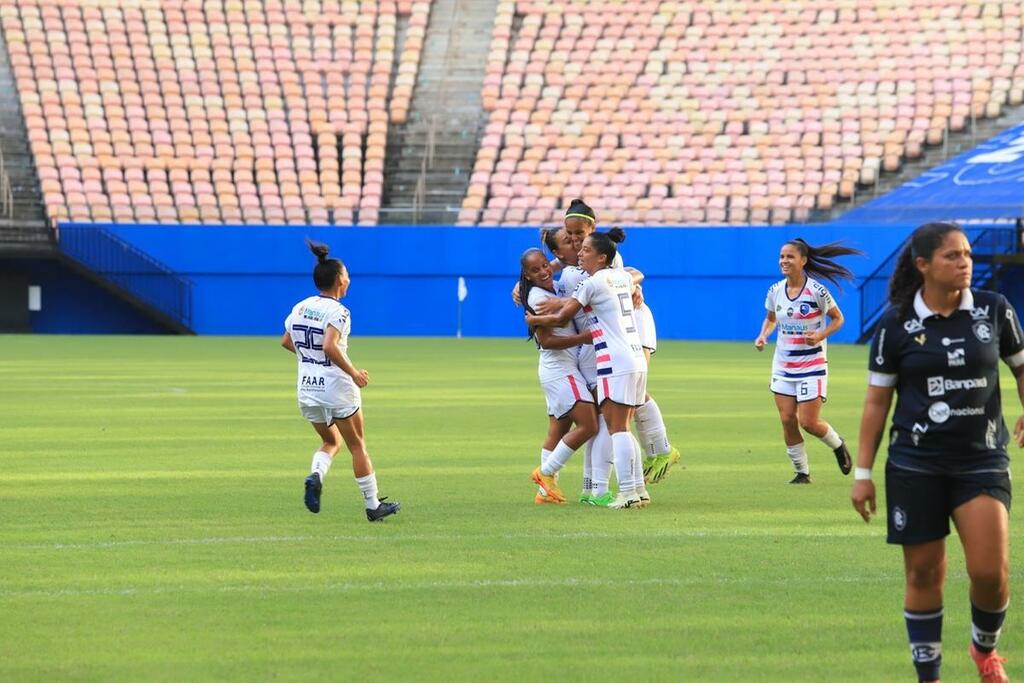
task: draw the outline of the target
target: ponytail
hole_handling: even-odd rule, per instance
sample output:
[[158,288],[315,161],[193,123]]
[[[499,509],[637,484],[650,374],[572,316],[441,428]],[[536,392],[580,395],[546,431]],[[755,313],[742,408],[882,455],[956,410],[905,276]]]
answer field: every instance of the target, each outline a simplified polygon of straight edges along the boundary
[[834,242],[819,246],[812,246],[800,237],[786,242],[795,247],[807,260],[804,270],[808,275],[817,279],[825,279],[839,286],[841,278],[852,282],[855,276],[849,269],[835,261],[836,257],[848,255],[864,255],[861,251],[845,246],[840,242]]
[[916,265],[916,258],[920,257],[930,261],[935,251],[940,247],[948,233],[956,231],[962,232],[962,228],[954,222],[933,222],[922,225],[915,230],[900,253],[889,284],[889,300],[893,307],[897,308],[902,316],[909,312],[917,292],[924,284],[923,277]]
[[313,272],[314,285],[322,292],[333,288],[344,269],[344,265],[341,260],[328,258],[329,248],[326,244],[313,242],[307,238],[306,243],[311,252],[317,257],[317,263]]

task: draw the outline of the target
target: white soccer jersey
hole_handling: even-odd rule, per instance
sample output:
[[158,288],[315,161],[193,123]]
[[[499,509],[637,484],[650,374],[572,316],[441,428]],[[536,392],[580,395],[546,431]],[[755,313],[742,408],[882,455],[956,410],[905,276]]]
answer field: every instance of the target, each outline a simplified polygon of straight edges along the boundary
[[581,305],[588,316],[596,355],[598,377],[611,376],[648,370],[636,328],[632,302],[632,278],[625,270],[605,268],[592,275],[580,284],[573,296]]
[[[571,297],[578,287],[580,283],[586,280],[589,276],[582,268],[573,265],[563,267],[560,276],[556,284],[556,292],[559,297],[563,298],[567,298]],[[573,322],[576,328],[581,331],[587,330],[590,328],[586,314],[581,310],[574,315]]]
[[[577,359],[578,347],[574,346],[566,349],[539,349],[540,354],[538,373],[541,382],[548,382],[577,373]],[[556,294],[539,287],[532,287],[528,295],[528,304],[534,310],[543,301],[553,298],[557,298]],[[564,326],[550,329],[553,334],[562,337],[577,335],[574,323],[571,321]]]
[[320,295],[307,298],[295,305],[285,322],[286,331],[290,334],[296,353],[298,364],[297,393],[299,405],[329,407],[350,403],[354,391],[358,395],[358,388],[349,375],[330,361],[323,350],[324,337],[328,324],[339,331],[338,346],[346,353],[351,325],[350,313],[347,308],[334,299]]
[[773,362],[773,377],[789,380],[798,380],[827,376],[826,341],[815,347],[808,346],[804,338],[809,333],[824,330],[827,325],[825,319],[827,312],[836,306],[834,299],[828,289],[814,279],[807,277],[803,287],[795,298],[790,299],[787,290],[787,282],[784,278],[769,288],[765,302],[765,309],[775,313],[778,327],[778,333]]

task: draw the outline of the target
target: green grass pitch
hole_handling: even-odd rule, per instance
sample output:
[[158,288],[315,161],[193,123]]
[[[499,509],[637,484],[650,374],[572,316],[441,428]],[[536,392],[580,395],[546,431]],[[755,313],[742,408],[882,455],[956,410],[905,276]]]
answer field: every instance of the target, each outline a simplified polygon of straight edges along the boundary
[[[902,572],[899,550],[884,544],[884,518],[866,526],[852,511],[845,479],[825,446],[808,442],[815,485],[789,487],[790,470],[767,382],[771,357],[748,344],[663,343],[649,381],[686,466],[652,489],[653,505],[645,511],[535,506],[529,477],[547,424],[532,345],[520,340],[353,339],[352,356],[373,378],[364,398],[369,443],[383,493],[403,502],[403,512],[381,525],[367,524],[344,451],[327,478],[321,515],[310,515],[302,505],[302,482],[318,441],[294,405],[295,360],[267,338],[76,337],[0,336],[0,680],[90,680],[695,681],[913,681],[901,612]],[[976,680],[968,658],[969,612],[961,550],[952,540],[946,602],[944,680]],[[834,346],[827,419],[854,442],[866,376],[866,348]],[[1013,674],[1024,660],[1020,610],[1012,608],[1001,645]],[[561,478],[567,494],[578,492],[581,453],[576,455]],[[1008,372],[1002,377],[1008,416],[1019,415]],[[1013,543],[1019,544],[1023,525],[1013,521]]]

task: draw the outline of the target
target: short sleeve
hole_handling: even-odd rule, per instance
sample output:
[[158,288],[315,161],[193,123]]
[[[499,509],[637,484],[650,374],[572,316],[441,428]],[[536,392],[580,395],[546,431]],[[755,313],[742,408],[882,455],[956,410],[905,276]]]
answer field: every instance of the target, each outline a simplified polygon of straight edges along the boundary
[[893,310],[889,310],[882,318],[876,330],[870,347],[869,370],[869,385],[883,387],[894,387],[897,383],[899,368],[899,334],[898,317]]
[[350,315],[348,310],[343,306],[339,306],[330,313],[325,322],[326,324],[334,327],[339,330],[342,334],[347,334],[350,321]]
[[286,332],[290,331],[293,317],[293,313],[289,313],[289,314],[284,321],[284,328]]
[[830,291],[825,286],[821,285],[817,288],[816,298],[823,316],[837,306],[834,298]]
[[1001,303],[1002,316],[1000,321],[999,348],[1000,357],[1013,369],[1024,365],[1024,336],[1018,315],[1012,305],[1003,297]]
[[774,286],[768,289],[765,300],[764,305],[765,309],[770,312],[774,311],[774,307],[773,296],[775,290]]
[[581,306],[589,306],[594,295],[594,284],[595,282],[593,278],[588,278],[580,283],[571,297],[579,302]]

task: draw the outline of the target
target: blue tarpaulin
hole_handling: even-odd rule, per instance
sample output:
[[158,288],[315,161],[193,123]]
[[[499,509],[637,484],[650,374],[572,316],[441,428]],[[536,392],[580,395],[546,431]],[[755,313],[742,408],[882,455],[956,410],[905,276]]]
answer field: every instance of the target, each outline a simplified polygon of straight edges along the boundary
[[959,222],[1009,220],[1024,217],[1024,124],[1019,124],[939,166],[928,171],[883,196],[847,213],[840,218],[840,222],[917,224],[937,220],[951,220]]

